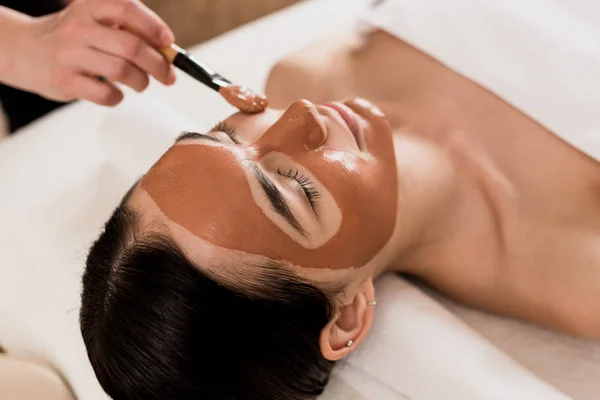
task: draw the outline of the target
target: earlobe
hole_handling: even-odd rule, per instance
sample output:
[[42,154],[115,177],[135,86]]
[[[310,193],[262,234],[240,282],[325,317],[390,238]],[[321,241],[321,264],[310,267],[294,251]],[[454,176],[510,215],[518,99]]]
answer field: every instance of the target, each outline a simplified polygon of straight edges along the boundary
[[331,361],[337,361],[349,355],[364,339],[367,335],[371,326],[373,320],[375,300],[373,283],[370,277],[361,287],[362,291],[356,294],[353,299],[352,303],[345,305],[339,305],[336,311],[336,315],[332,321],[322,330],[320,337],[320,346],[322,355],[327,359]]
[[345,357],[351,353],[353,347],[348,347],[347,342],[345,347],[341,347],[337,339],[334,344],[331,339],[340,336],[333,331],[336,330],[335,322],[332,322],[326,326],[321,333],[320,340],[320,344],[321,352],[324,358],[330,361],[337,361]]

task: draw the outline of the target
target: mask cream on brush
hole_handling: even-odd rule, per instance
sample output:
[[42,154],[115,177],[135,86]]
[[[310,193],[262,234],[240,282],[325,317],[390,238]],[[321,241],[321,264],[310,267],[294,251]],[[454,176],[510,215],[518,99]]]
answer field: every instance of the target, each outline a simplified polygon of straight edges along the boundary
[[259,113],[265,110],[268,105],[268,100],[263,96],[256,93],[245,87],[236,85],[214,71],[202,62],[192,59],[187,52],[174,44],[172,46],[161,50],[161,52],[167,61],[197,80],[214,90],[220,93],[223,98],[230,104],[244,113],[250,114]]

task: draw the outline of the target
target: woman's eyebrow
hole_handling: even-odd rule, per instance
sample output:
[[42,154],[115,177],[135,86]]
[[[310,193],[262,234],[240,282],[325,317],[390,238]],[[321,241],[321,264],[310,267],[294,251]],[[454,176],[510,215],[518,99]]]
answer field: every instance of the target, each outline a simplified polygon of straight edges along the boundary
[[297,220],[291,210],[284,196],[274,183],[255,165],[253,165],[252,170],[262,189],[266,195],[274,210],[280,215],[296,230],[305,237],[307,237],[306,233]]
[[224,143],[222,141],[217,138],[216,137],[205,134],[193,132],[184,132],[180,135],[179,135],[175,141],[175,143],[177,143],[183,140],[188,139],[198,139],[209,140],[220,143]]

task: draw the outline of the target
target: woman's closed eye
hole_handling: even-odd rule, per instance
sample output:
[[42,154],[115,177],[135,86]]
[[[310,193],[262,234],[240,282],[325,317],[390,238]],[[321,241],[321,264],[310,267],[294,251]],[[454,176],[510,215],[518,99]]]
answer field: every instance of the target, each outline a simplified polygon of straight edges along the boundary
[[221,121],[212,128],[211,131],[216,132],[222,132],[228,135],[228,136],[232,141],[232,142],[236,144],[240,144],[239,140],[236,138],[237,134],[235,128],[224,121]]
[[277,171],[278,174],[296,181],[303,191],[314,212],[317,213],[316,205],[320,196],[320,194],[308,177],[300,173],[298,169],[290,169],[286,171],[279,169]]
[[[237,139],[237,134],[235,128],[224,121],[221,121],[212,128],[211,128],[210,132],[214,132],[216,133],[220,132],[225,133],[232,142],[237,145],[241,143]],[[184,132],[174,141],[177,143],[181,141],[189,139],[193,139],[208,140],[221,143],[226,143],[220,139],[213,134],[206,133],[188,132]]]

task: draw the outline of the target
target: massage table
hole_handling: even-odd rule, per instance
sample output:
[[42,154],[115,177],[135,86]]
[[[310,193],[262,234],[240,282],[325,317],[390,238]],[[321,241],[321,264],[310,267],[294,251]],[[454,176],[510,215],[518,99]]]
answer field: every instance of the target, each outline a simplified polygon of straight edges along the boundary
[[[106,398],[91,369],[79,331],[78,320],[82,274],[87,250],[125,191],[165,151],[182,130],[202,131],[234,111],[220,97],[180,73],[176,86],[168,88],[153,83],[144,95],[128,91],[124,103],[113,110],[82,102],[73,104],[42,119],[0,144],[0,342],[11,355],[52,365],[80,400],[102,400]],[[395,275],[387,275],[376,283],[378,306],[371,334],[352,356],[338,364],[322,400],[384,400],[493,399],[554,400],[565,399],[592,400],[600,398],[600,344],[577,339],[511,319],[498,317],[463,307],[426,288]],[[315,0],[304,2],[264,18],[192,49],[192,53],[232,80],[260,90],[265,84],[270,69],[279,59],[304,46],[353,27],[368,6],[369,0]]]

